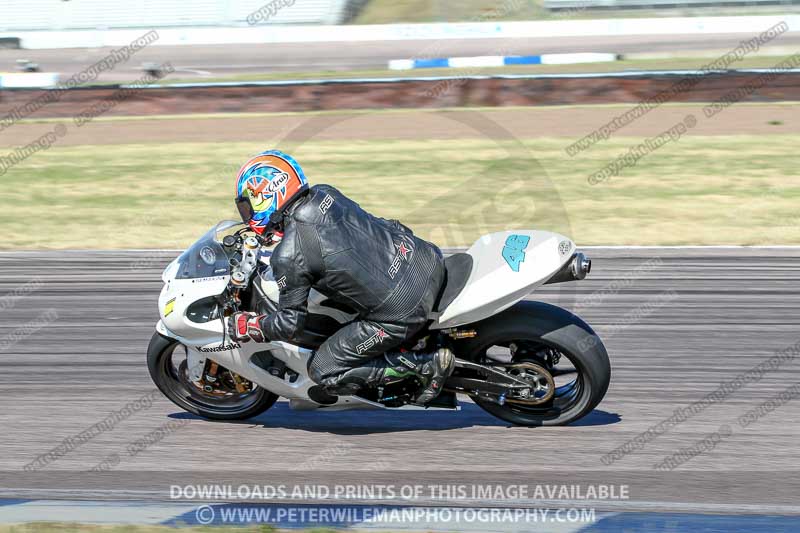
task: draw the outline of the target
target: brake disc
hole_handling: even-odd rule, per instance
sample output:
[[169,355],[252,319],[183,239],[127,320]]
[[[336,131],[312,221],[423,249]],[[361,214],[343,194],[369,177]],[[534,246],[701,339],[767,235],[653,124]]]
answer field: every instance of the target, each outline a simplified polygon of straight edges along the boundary
[[214,381],[207,381],[209,374],[204,371],[201,380],[195,381],[189,379],[186,369],[186,361],[183,361],[180,366],[180,370],[184,381],[191,385],[201,393],[209,396],[222,397],[232,394],[239,394],[252,392],[252,383],[244,378],[212,362],[211,365],[215,367],[214,377]]

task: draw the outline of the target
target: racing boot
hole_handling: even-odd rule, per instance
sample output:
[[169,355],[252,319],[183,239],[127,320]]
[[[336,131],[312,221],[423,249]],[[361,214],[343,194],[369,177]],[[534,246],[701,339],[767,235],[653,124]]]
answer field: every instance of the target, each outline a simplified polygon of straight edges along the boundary
[[324,394],[333,400],[340,395],[356,395],[364,388],[397,383],[411,377],[416,377],[422,384],[422,391],[414,399],[414,403],[422,405],[428,403],[438,396],[445,381],[453,371],[455,360],[453,353],[447,347],[432,353],[400,352],[385,354],[384,358],[377,358],[366,362],[363,366],[349,370],[341,375],[327,380],[323,385]]
[[362,389],[379,385],[384,382],[383,378],[386,367],[386,363],[380,359],[365,362],[364,366],[351,369],[340,375],[326,379],[323,385],[325,393],[332,396],[349,395],[357,395]]
[[447,348],[442,348],[432,353],[403,352],[399,353],[396,352],[385,354],[385,358],[389,365],[384,371],[383,383],[391,383],[414,376],[422,383],[421,390],[414,399],[414,403],[420,405],[428,404],[439,395],[447,378],[452,374],[455,364],[455,358],[451,350]]

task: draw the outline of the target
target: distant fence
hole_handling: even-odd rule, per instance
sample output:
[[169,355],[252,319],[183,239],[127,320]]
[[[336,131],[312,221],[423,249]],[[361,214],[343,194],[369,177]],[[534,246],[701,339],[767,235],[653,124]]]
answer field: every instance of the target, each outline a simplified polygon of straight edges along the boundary
[[[703,78],[683,92],[674,92],[670,102],[712,102],[724,97],[734,88],[748,86],[763,70],[698,73],[692,72],[582,75],[545,75],[533,76],[413,78],[409,79],[309,81],[299,82],[267,82],[244,84],[193,84],[141,88],[116,103],[108,114],[142,116],[164,114],[316,111],[323,110],[399,108],[439,108],[444,107],[556,105],[640,102],[670,90],[682,79],[696,77]],[[120,87],[106,86],[63,90],[56,99],[26,116],[31,118],[72,117],[77,111],[114,97]],[[768,84],[743,96],[742,101],[800,101],[800,70],[788,70],[777,74]],[[0,91],[0,121],[43,94],[41,90],[12,89]]]

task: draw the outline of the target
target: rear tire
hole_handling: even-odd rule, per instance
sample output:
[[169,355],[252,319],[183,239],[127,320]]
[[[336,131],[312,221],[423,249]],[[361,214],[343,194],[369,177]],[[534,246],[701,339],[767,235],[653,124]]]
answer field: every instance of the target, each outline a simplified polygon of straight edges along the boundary
[[560,426],[576,421],[590,412],[600,403],[607,391],[610,381],[611,370],[608,355],[602,342],[592,329],[579,317],[559,307],[540,302],[522,301],[497,315],[475,324],[463,326],[464,329],[474,329],[478,336],[453,343],[457,357],[484,364],[487,349],[495,345],[501,345],[523,340],[556,350],[568,358],[577,374],[574,386],[562,388],[561,392],[570,396],[561,402],[556,396],[550,403],[535,407],[509,403],[502,405],[483,398],[472,397],[476,404],[491,414],[505,421],[521,426]]
[[212,398],[207,398],[191,389],[192,385],[185,383],[175,371],[170,369],[173,352],[181,344],[176,340],[154,333],[149,345],[147,355],[148,367],[151,378],[160,391],[177,406],[189,412],[205,418],[217,420],[240,420],[254,417],[269,409],[279,397],[275,394],[261,387],[249,392],[247,397],[236,403],[222,400],[216,401]]

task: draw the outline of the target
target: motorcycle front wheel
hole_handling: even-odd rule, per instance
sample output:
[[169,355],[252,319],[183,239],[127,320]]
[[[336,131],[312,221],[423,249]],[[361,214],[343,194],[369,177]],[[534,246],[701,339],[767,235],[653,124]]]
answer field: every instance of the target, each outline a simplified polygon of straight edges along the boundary
[[219,420],[240,420],[254,417],[269,409],[279,397],[275,394],[253,383],[251,390],[239,393],[235,391],[224,393],[218,391],[208,392],[197,386],[189,379],[186,350],[185,346],[173,339],[154,333],[149,345],[147,355],[148,367],[151,378],[160,391],[177,406],[189,412],[205,418]]

